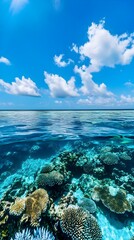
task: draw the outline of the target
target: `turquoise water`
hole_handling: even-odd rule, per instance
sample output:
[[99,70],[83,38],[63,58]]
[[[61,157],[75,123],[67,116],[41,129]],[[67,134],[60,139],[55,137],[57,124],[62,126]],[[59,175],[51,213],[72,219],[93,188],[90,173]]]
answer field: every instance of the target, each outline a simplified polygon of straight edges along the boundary
[[[23,213],[18,216],[11,216],[10,209],[16,198],[24,198],[39,188],[42,188],[46,190],[50,198],[52,198],[56,209],[60,206],[60,199],[65,196],[71,193],[74,199],[73,206],[80,206],[80,202],[86,199],[94,201],[95,209],[93,213],[102,232],[102,240],[130,240],[134,233],[134,156],[134,111],[126,110],[118,111],[0,111],[0,200],[0,239],[10,239],[14,236],[15,232],[28,228],[32,230],[33,227],[28,220],[26,224],[20,224]],[[39,226],[49,227],[57,239],[68,239],[62,231],[61,226],[58,230],[58,235],[53,226],[62,220],[55,220],[51,211],[50,212],[51,204],[49,203],[47,207],[47,212],[40,215],[40,219]],[[49,174],[54,171],[63,178],[60,183],[48,184],[39,184],[39,176],[42,168],[51,163],[54,165],[54,170],[48,171]],[[96,187],[103,192],[97,195]],[[71,206],[72,202],[70,201],[67,207]],[[83,208],[87,211],[86,203]],[[15,223],[17,218],[18,225]],[[106,195],[102,194],[106,191]]]

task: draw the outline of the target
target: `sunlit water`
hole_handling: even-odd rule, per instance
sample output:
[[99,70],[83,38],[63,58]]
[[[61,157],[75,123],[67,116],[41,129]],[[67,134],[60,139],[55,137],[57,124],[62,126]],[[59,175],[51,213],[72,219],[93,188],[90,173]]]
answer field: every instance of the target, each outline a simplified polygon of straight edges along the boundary
[[[131,155],[131,161],[125,162],[125,169],[122,170],[126,173],[126,176],[131,174],[134,167],[134,158],[134,111],[129,111],[122,110],[118,111],[0,111],[0,169],[0,196],[2,199],[5,193],[17,178],[23,178],[26,185],[33,183],[37,171],[47,162],[53,161],[54,157],[59,155],[62,151],[83,151],[89,157],[99,153],[103,147],[110,146],[117,149],[116,150],[123,148]],[[134,233],[133,213],[125,213],[125,216],[121,217],[117,214],[109,213],[105,207],[102,208],[98,206],[99,210],[97,214],[98,222],[102,230],[104,240],[130,240]],[[21,185],[18,189],[13,191],[13,197],[21,197],[25,195],[25,192],[20,193],[19,189]],[[79,190],[74,193],[77,198],[81,198],[83,193]],[[133,195],[133,191],[126,189],[127,193]],[[82,176],[78,176],[77,179],[72,179],[72,181],[78,180]],[[120,166],[118,163],[118,170],[120,170]]]

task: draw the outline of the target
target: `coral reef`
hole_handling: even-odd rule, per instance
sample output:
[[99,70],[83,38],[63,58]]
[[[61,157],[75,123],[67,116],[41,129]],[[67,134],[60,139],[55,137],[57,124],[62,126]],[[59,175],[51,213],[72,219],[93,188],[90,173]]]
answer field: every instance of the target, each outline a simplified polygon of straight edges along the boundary
[[99,186],[95,186],[93,191],[92,196],[93,199],[97,201],[101,200],[105,207],[106,206],[109,210],[118,214],[123,214],[127,211],[130,212],[132,211],[132,206],[128,199],[127,198],[126,192],[118,187],[114,188],[116,187]]
[[52,187],[56,185],[60,185],[62,184],[64,180],[64,176],[59,172],[54,170],[54,171],[47,173],[42,173],[37,176],[37,178],[36,182],[38,187],[45,187],[47,186]]
[[15,238],[13,239],[12,237],[11,240],[14,240],[33,240],[33,236],[31,234],[29,229],[25,229],[21,232],[17,232],[15,235]]
[[[12,237],[16,240],[26,239],[35,240],[45,239],[58,240],[65,239],[80,240],[98,240],[102,239],[102,234],[99,225],[100,225],[103,233],[105,232],[104,240],[108,235],[107,230],[103,231],[105,223],[101,224],[104,215],[109,228],[112,229],[112,222],[115,217],[126,224],[128,231],[130,226],[127,220],[133,218],[134,210],[134,199],[133,195],[134,189],[134,170],[132,167],[132,160],[134,157],[134,151],[125,146],[117,145],[111,141],[111,146],[102,144],[94,140],[85,143],[81,140],[72,148],[68,147],[62,151],[58,152],[46,164],[46,159],[42,159],[41,164],[36,162],[30,171],[32,177],[25,173],[31,167],[31,159],[22,164],[24,176],[18,173],[12,177],[12,182],[0,201],[0,240],[10,239]],[[127,239],[134,235],[131,229],[130,229]],[[48,231],[46,227],[52,229],[55,237]],[[109,214],[112,220],[109,221]]]
[[95,202],[91,199],[85,197],[83,198],[78,201],[78,206],[84,208],[82,209],[88,210],[91,214],[92,212],[92,214],[96,212],[96,207],[97,209]]
[[26,198],[26,207],[25,212],[22,217],[21,220],[21,222],[25,221],[25,222],[30,219],[30,222],[31,226],[38,226],[39,224],[39,219],[41,215],[41,213],[45,212],[46,210],[49,199],[47,192],[43,189],[38,189],[35,191]]
[[62,232],[73,240],[80,240],[78,239],[85,240],[90,240],[88,239],[95,240],[101,240],[102,238],[101,230],[100,229],[95,218],[87,211],[83,210],[83,208],[72,206],[69,207],[63,211],[63,214],[61,218],[60,225]]
[[105,152],[107,153],[103,153],[100,155],[100,159],[104,164],[109,165],[114,165],[118,163],[119,159],[118,155],[115,153],[109,152]]
[[54,240],[55,238],[51,232],[49,232],[49,230],[42,227],[43,228],[38,228],[34,230],[34,239],[32,240]]
[[54,164],[50,163],[52,164],[45,164],[41,169],[40,173],[46,173],[51,172],[54,168]]
[[63,213],[63,210],[67,208],[70,205],[76,205],[77,202],[75,197],[73,196],[73,192],[71,191],[66,195],[61,197],[57,205],[52,202],[52,203],[49,210],[49,215],[51,219],[56,222],[60,220]]
[[[17,199],[13,205],[11,205],[9,213],[11,215],[21,216],[22,215],[20,222],[25,222],[30,221],[31,226],[38,226],[39,224],[39,219],[41,215],[41,213],[45,211],[46,210],[49,199],[47,192],[43,189],[37,189],[31,194],[27,197],[23,199]],[[23,216],[22,214],[23,212]]]
[[[34,229],[34,233],[32,235],[29,229],[24,229],[23,231],[19,232],[16,233],[15,236],[14,240],[54,240],[55,238],[51,232],[50,232],[46,229],[42,227],[43,228],[40,228]],[[13,240],[13,238],[10,239]]]
[[10,215],[20,216],[24,211],[26,206],[26,198],[22,199],[24,198],[20,199],[16,199],[14,203],[12,204],[10,208],[10,213],[9,211]]

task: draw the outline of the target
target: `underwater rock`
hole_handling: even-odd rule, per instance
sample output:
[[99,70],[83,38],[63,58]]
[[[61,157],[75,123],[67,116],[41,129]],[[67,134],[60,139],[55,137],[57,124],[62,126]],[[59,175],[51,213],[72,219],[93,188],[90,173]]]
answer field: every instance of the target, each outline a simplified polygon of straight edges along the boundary
[[119,158],[117,154],[116,153],[108,152],[106,153],[104,153],[100,155],[100,158],[103,163],[107,165],[111,165],[118,164]]
[[97,208],[96,205],[96,204],[92,199],[84,197],[85,198],[80,199],[78,202],[78,206],[81,207],[86,210],[93,214],[94,213],[95,213]]
[[73,240],[80,240],[78,239],[85,240],[101,240],[102,238],[102,234],[99,226],[94,216],[93,216],[87,211],[82,208],[73,206],[73,207],[71,206],[69,207],[63,211],[63,214],[61,218],[60,225],[62,232],[67,236]]
[[114,188],[116,187],[99,186],[95,186],[92,194],[92,198],[96,201],[102,200],[101,201],[105,207],[107,207],[109,210],[118,214],[124,214],[126,211],[131,212],[132,210],[132,206],[130,202],[128,201],[127,197],[126,192],[118,187]]

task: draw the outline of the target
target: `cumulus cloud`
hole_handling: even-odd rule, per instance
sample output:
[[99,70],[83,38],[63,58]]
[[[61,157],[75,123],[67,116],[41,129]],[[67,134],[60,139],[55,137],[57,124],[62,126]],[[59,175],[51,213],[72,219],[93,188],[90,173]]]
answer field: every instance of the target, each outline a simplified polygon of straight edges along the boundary
[[[126,101],[127,103],[133,101],[133,97],[123,95],[117,98],[113,92],[109,90],[104,82],[97,84],[94,80],[94,73],[100,72],[103,67],[113,68],[117,65],[126,65],[130,64],[134,56],[134,33],[129,34],[125,33],[121,35],[113,35],[110,31],[105,28],[105,21],[103,20],[98,24],[92,23],[89,27],[87,33],[88,38],[86,42],[79,46],[73,43],[72,46],[71,51],[73,51],[79,56],[79,60],[76,64],[74,68],[74,73],[79,74],[81,81],[81,86],[76,90],[75,84],[75,80],[76,79],[72,78],[68,81],[58,75],[54,74],[49,74],[45,72],[45,81],[49,88],[52,97],[69,97],[80,96],[80,99],[78,100],[78,104],[98,105],[101,106],[105,105],[108,106],[114,106],[122,104]],[[68,65],[70,60],[66,61],[63,60],[64,55],[60,54],[59,56],[55,55],[54,58],[55,64],[60,67],[64,67]],[[125,85],[128,86],[133,86],[132,82],[126,82]]]
[[79,52],[79,49],[77,45],[73,43],[72,46],[71,51],[73,51],[77,53]]
[[126,96],[122,94],[120,97],[120,101],[118,102],[122,105],[123,104],[134,104],[134,97],[129,95]]
[[55,100],[55,103],[58,104],[62,104],[62,101],[60,100]]
[[112,97],[113,96],[109,97],[105,97],[99,96],[96,98],[93,96],[89,96],[89,97],[84,99],[84,98],[79,99],[77,103],[83,105],[91,105],[95,106],[93,105],[100,106],[114,106],[117,102],[116,98],[114,96]]
[[88,41],[82,45],[83,46],[77,47],[74,43],[72,49],[72,50],[80,54],[80,59],[82,60],[87,59],[89,60],[89,64],[85,65],[83,65],[79,67],[76,65],[74,69],[74,72],[79,74],[81,78],[82,82],[82,84],[81,91],[86,95],[102,97],[109,97],[113,96],[113,93],[107,90],[107,86],[103,83],[99,85],[94,82],[92,73],[93,74],[94,72],[98,72],[104,67],[114,67],[118,64],[122,65],[126,65],[129,64],[134,56],[134,35],[133,33],[129,35],[125,33],[119,36],[117,35],[112,35],[108,30],[104,28],[105,21],[101,21],[98,25],[94,23],[92,23],[88,30],[87,35],[88,33]]
[[1,58],[0,56],[0,63],[3,63],[7,65],[11,65],[10,61],[6,58],[2,56]]
[[82,91],[84,95],[97,96],[109,97],[113,96],[113,93],[107,90],[107,86],[103,83],[102,83],[99,85],[94,82],[92,78],[93,78],[91,72],[90,74],[90,69],[84,65],[82,67],[78,68],[78,66],[74,66],[76,67],[74,69],[75,73],[79,73],[80,76],[82,81],[82,86],[80,90]]
[[11,106],[15,105],[11,102],[0,102],[0,106],[6,107],[7,106]]
[[90,62],[90,72],[96,72],[101,70],[101,68],[105,66],[110,67],[114,67],[118,64],[125,65],[129,64],[134,56],[134,35],[133,33],[129,35],[125,33],[121,35],[112,35],[108,30],[104,28],[105,21],[101,21],[98,25],[94,23],[88,28],[88,33],[87,31],[88,37],[88,41],[83,45],[79,47],[79,51],[80,55],[89,58]]
[[59,67],[65,67],[71,63],[72,62],[74,62],[70,59],[69,58],[67,62],[63,60],[63,58],[64,54],[60,54],[59,56],[55,55],[54,58],[54,60],[55,64]]
[[75,97],[79,95],[78,92],[78,91],[75,86],[75,81],[74,77],[70,77],[72,78],[68,81],[67,81],[63,78],[60,76],[56,74],[50,74],[46,72],[44,72],[45,78],[45,82],[48,86],[49,87],[51,96],[54,97],[62,98],[69,97]]
[[29,1],[30,0],[13,0],[11,1],[10,10],[13,12],[17,12],[21,10]]
[[128,87],[134,87],[134,83],[133,83],[130,81],[127,82],[126,81],[124,85]]
[[26,79],[23,75],[21,80],[17,77],[15,78],[15,82],[12,82],[11,84],[4,81],[5,80],[0,79],[0,86],[2,86],[5,92],[10,94],[17,95],[24,95],[37,97],[40,96],[39,91],[35,83],[36,82],[33,82],[30,78]]

